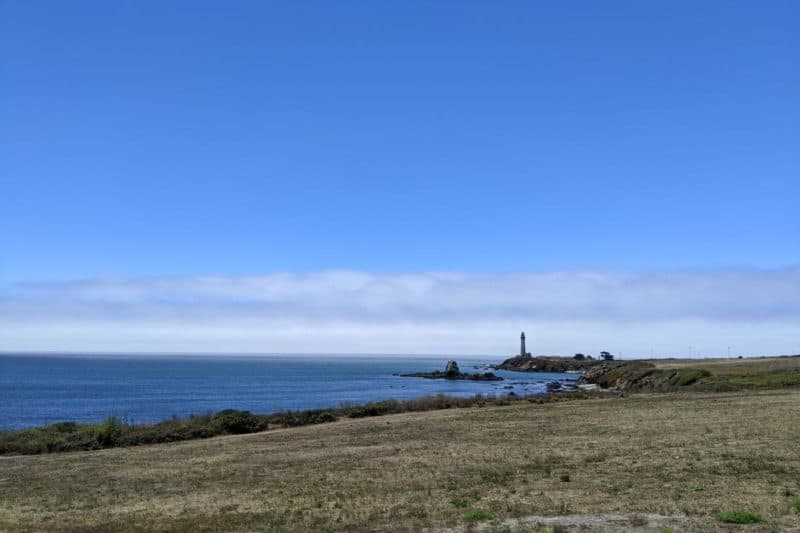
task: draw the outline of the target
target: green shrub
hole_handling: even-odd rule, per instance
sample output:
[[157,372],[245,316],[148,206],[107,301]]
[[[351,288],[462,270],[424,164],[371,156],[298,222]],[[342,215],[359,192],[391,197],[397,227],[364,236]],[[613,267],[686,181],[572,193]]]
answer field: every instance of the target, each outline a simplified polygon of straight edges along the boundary
[[794,496],[790,499],[790,506],[792,507],[799,512],[800,512],[800,497]]
[[375,416],[379,416],[395,412],[398,412],[398,402],[394,400],[383,400],[385,401],[372,402],[353,408],[349,415],[350,417],[354,418]]
[[716,517],[720,522],[743,524],[759,523],[763,522],[763,518],[760,514],[744,510],[736,510],[734,511],[726,511],[717,513]]
[[74,422],[58,422],[47,426],[47,429],[55,432],[62,433],[72,433],[78,430],[79,426]]
[[102,424],[98,425],[95,431],[95,438],[99,444],[105,447],[112,447],[118,444],[119,441],[122,434],[123,427],[118,418],[114,416],[109,416]]
[[468,510],[464,518],[468,521],[473,521],[488,520],[492,518],[491,512],[487,510],[479,508],[473,508]]
[[465,508],[469,505],[468,504],[467,500],[460,498],[452,498],[451,501],[452,505],[457,508]]
[[564,473],[559,478],[561,482],[570,482],[570,476],[568,473]]
[[170,420],[151,425],[128,427],[120,440],[119,445],[124,446],[171,442],[194,439],[207,438],[220,434],[223,430],[221,427],[212,423],[212,416],[192,416],[184,420]]
[[332,422],[338,419],[335,410],[309,410],[307,411],[286,411],[264,416],[265,421],[278,426],[293,427]]
[[687,386],[692,384],[703,378],[709,377],[712,375],[708,370],[695,368],[688,369],[682,369],[669,379],[669,384],[678,387]]
[[264,428],[259,418],[248,411],[240,411],[229,409],[218,412],[211,421],[218,427],[225,432],[235,434],[241,434],[257,432]]
[[337,416],[331,411],[323,411],[316,416],[314,423],[328,423],[333,422],[337,420]]
[[[61,422],[42,427],[0,432],[0,454],[34,454],[98,449],[103,447],[140,445],[207,438],[222,434],[239,433],[250,433],[267,429],[271,426],[290,427],[331,422],[341,417],[364,417],[396,413],[428,411],[437,409],[462,408],[490,405],[507,405],[514,401],[525,399],[510,396],[478,395],[471,398],[455,397],[439,394],[404,401],[388,400],[360,405],[343,403],[337,408],[282,412],[257,415],[247,411],[225,410],[215,414],[192,415],[183,419],[174,416],[170,419],[152,424],[128,425],[116,418],[111,418],[100,424]],[[583,399],[593,397],[584,393],[565,392],[557,396],[538,396],[527,400],[539,403],[546,403],[568,399]]]

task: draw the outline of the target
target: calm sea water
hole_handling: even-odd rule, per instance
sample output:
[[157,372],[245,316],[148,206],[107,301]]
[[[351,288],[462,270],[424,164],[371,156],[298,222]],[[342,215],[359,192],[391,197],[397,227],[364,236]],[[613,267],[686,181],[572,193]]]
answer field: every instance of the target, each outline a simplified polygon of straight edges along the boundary
[[[29,356],[0,355],[0,430],[23,428],[61,421],[94,422],[113,414],[134,423],[156,422],[175,415],[181,417],[229,408],[250,410],[258,413],[339,406],[343,402],[361,403],[391,398],[406,399],[441,393],[458,396],[471,396],[477,394],[504,394],[512,391],[521,395],[543,392],[548,381],[576,379],[572,374],[533,374],[496,371],[507,380],[498,382],[467,382],[398,377],[393,374],[443,369],[447,358],[390,356],[376,357],[314,357],[310,356],[212,357]],[[483,365],[500,362],[490,358],[459,358],[461,370],[471,372],[484,371]]]

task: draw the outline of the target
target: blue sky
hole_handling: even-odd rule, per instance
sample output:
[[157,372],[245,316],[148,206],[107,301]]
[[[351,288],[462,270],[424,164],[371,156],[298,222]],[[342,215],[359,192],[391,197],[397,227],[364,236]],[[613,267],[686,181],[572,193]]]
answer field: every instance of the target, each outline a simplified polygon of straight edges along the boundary
[[[276,273],[307,275],[341,270],[380,275],[447,271],[473,276],[559,272],[717,272],[794,273],[800,254],[800,68],[800,6],[793,1],[741,2],[28,2],[0,1],[0,218],[0,281],[9,315],[19,314],[19,284],[114,279],[192,279],[211,275],[233,280]],[[359,344],[342,341],[343,350]]]

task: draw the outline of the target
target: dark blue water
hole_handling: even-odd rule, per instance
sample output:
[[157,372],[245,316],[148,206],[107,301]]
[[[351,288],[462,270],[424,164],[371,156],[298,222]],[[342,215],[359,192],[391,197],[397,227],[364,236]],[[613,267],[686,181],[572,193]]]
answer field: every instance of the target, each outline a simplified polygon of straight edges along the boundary
[[[250,410],[258,413],[339,406],[342,402],[361,403],[391,398],[406,399],[441,393],[457,396],[472,396],[479,393],[500,395],[512,391],[521,395],[543,392],[548,381],[576,378],[569,374],[534,374],[496,371],[507,380],[498,382],[467,382],[398,377],[392,374],[443,369],[447,358],[393,357],[274,356],[256,357],[128,357],[22,356],[0,355],[0,430],[36,426],[60,421],[95,422],[113,414],[133,423],[157,422],[175,415],[181,417],[229,408]],[[482,366],[499,360],[459,358],[459,365],[464,372],[486,371]]]

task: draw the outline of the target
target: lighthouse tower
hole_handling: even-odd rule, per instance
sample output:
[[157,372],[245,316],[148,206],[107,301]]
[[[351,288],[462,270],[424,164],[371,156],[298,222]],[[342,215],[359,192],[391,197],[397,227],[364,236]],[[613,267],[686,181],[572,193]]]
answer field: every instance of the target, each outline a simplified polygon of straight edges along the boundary
[[521,334],[520,339],[521,344],[520,345],[520,356],[524,357],[527,355],[525,343],[525,335],[524,330]]

